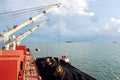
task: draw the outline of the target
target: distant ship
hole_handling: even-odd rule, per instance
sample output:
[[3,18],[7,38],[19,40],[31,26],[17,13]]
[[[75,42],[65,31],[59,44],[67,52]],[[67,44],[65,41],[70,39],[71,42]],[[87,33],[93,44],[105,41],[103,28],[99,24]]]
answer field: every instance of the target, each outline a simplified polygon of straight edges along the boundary
[[113,43],[117,43],[117,41],[113,41]]
[[65,43],[73,43],[75,41],[65,41]]
[[[59,57],[47,57],[37,58],[33,58],[32,53],[30,49],[25,46],[27,45],[21,45],[21,40],[22,40],[28,36],[30,34],[41,26],[48,22],[48,20],[45,20],[41,22],[37,25],[33,27],[24,33],[17,37],[16,37],[12,34],[16,32],[19,30],[29,24],[32,23],[38,19],[42,16],[54,9],[60,6],[60,3],[52,5],[48,7],[48,9],[40,13],[33,17],[31,17],[26,21],[19,25],[18,25],[12,29],[11,29],[3,34],[0,34],[0,40],[3,41],[4,41],[4,45],[0,51],[0,80],[96,80],[96,79],[85,73],[76,68],[69,63],[69,57],[65,56],[61,57],[64,59],[60,59]],[[66,41],[66,43],[71,43],[74,41]],[[40,51],[40,49],[38,48],[36,48],[36,51]],[[32,7],[31,9],[33,9]],[[15,12],[14,10],[13,12]],[[12,37],[9,37],[10,36]],[[34,41],[33,42],[34,44]]]

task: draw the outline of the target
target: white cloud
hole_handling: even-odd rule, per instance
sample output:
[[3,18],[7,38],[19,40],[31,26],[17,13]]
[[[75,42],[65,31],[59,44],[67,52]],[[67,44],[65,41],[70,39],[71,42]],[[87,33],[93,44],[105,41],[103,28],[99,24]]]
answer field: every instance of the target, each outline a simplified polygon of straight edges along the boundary
[[74,36],[74,37],[82,35],[79,31],[75,30],[72,30],[68,28],[66,23],[61,21],[62,22],[59,22],[51,27],[50,30],[51,33],[57,33],[63,36]]
[[97,32],[100,30],[97,28],[95,28],[94,31]]
[[118,27],[117,32],[120,32],[120,27]]
[[111,17],[110,21],[116,24],[120,24],[120,19],[112,18]]
[[85,0],[63,0],[65,1],[61,0],[62,4],[62,6],[54,11],[54,13],[56,13],[60,15],[77,15],[75,14],[80,15],[88,16],[92,16],[96,13],[92,12],[86,12],[86,10],[88,7],[88,2]]
[[119,27],[117,26],[120,26],[120,19],[112,18],[110,18],[108,22],[107,22],[103,28],[105,30],[111,29],[115,29]]
[[106,23],[103,29],[106,30],[110,27],[109,24],[110,23]]
[[108,22],[106,23],[104,27],[101,27],[101,33],[103,33],[105,35],[115,35],[113,36],[118,35],[118,32],[120,32],[120,19],[114,18],[110,18]]
[[[88,3],[91,1],[96,1],[94,0],[43,0],[45,1],[41,0],[31,0],[27,1],[22,0],[18,1],[10,1],[12,2],[8,4],[6,1],[6,7],[4,7],[5,10],[12,11],[22,9],[34,7],[38,6],[49,5],[61,2],[62,3],[61,7],[54,10],[53,9],[53,13],[55,13],[61,15],[77,15],[75,14],[79,15],[90,16],[94,16],[95,13],[93,12],[87,12],[88,7]],[[20,6],[23,5],[25,6]]]

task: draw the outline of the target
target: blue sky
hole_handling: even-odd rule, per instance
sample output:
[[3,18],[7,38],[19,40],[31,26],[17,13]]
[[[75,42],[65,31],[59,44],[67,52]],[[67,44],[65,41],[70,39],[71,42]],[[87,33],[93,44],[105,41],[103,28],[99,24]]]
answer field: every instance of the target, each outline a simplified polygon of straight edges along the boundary
[[[50,42],[73,40],[71,41],[80,42],[105,42],[120,41],[120,9],[119,11],[120,5],[120,0],[1,0],[0,5],[0,13],[8,11],[12,11],[22,9],[33,7],[41,6],[43,5],[47,5],[55,3],[61,2],[62,4],[60,8],[56,9],[49,13],[45,16],[42,18],[49,18],[50,20],[50,22],[44,26],[40,28],[24,40],[27,41],[32,41],[30,40],[45,42],[52,41]],[[23,22],[24,20],[25,19],[21,17],[20,21],[12,20],[8,22],[0,22],[0,26],[1,30],[7,25],[8,26],[12,26],[13,24],[14,23],[19,24]],[[26,30],[28,27],[27,25],[27,27]]]

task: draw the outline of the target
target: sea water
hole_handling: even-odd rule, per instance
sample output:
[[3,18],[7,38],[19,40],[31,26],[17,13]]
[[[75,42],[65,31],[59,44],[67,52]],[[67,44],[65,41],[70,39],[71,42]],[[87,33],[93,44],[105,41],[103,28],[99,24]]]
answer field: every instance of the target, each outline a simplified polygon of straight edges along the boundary
[[[92,76],[98,80],[120,80],[120,43],[50,43],[46,42],[48,43],[23,43],[25,44],[30,48],[32,52],[34,57],[38,57],[53,56],[57,56],[68,55],[70,58],[71,64],[79,69],[84,72]],[[35,49],[36,48],[40,48],[40,51],[36,52]]]

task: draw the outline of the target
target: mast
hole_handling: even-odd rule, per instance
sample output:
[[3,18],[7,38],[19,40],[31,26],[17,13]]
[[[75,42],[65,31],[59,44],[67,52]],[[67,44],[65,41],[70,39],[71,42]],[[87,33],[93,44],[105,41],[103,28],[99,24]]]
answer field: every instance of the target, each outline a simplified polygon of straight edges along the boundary
[[38,28],[48,22],[48,20],[46,20],[42,22],[34,27],[30,29],[26,32],[25,33],[20,35],[20,36],[16,38],[13,36],[14,37],[13,40],[7,42],[4,47],[6,49],[4,50],[9,50],[10,48],[10,46],[8,45],[12,44],[11,49],[14,50],[15,50],[17,44],[18,45],[19,45],[21,41],[21,40],[25,38]]
[[46,10],[41,13],[40,13],[33,17],[30,17],[29,20],[26,21],[19,25],[15,27],[11,30],[7,32],[0,36],[0,39],[7,41],[9,37],[9,35],[13,34],[14,33],[27,25],[31,23],[32,23],[38,19],[42,16],[56,8],[60,6],[61,4],[62,3],[57,3],[59,4],[56,4],[52,6]]

